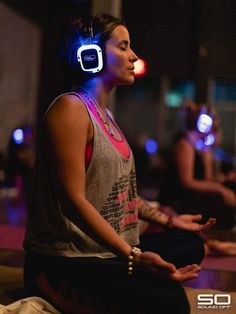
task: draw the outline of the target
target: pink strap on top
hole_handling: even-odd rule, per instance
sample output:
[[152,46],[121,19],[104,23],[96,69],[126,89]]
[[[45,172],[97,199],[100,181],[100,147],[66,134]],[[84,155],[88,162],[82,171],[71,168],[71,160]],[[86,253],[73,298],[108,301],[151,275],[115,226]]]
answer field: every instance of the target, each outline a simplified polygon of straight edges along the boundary
[[[93,114],[97,121],[104,131],[111,142],[112,144],[123,157],[127,159],[130,157],[130,148],[124,136],[112,118],[111,117],[111,121],[113,125],[119,133],[121,137],[121,140],[117,140],[112,137],[102,122],[95,109],[91,103],[87,100],[86,103],[88,104],[89,108],[89,109]],[[86,145],[85,156],[85,161],[86,169],[87,169],[90,163],[92,156],[93,147],[93,143],[89,143]]]

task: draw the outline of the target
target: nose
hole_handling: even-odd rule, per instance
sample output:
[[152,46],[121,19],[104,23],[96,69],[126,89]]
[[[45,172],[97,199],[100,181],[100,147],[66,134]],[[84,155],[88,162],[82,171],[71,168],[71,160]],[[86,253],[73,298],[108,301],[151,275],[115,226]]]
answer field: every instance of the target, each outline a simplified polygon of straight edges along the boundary
[[138,57],[132,49],[131,50],[131,55],[130,59],[133,63],[137,61],[139,58]]

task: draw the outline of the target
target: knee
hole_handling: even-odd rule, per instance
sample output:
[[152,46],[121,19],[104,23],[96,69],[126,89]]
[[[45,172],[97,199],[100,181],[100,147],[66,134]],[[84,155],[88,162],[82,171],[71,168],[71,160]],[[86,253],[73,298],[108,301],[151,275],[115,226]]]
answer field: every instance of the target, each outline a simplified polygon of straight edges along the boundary
[[205,256],[207,252],[207,247],[203,240],[200,236],[196,234],[192,234],[192,244],[191,242],[192,248],[192,252],[195,256],[197,265],[198,264],[200,264]]
[[182,267],[188,264],[200,264],[205,256],[206,253],[203,239],[198,235],[194,233],[188,232],[187,232],[180,243],[179,247],[175,249],[179,252],[177,254],[180,258],[177,263],[174,264],[178,267]]

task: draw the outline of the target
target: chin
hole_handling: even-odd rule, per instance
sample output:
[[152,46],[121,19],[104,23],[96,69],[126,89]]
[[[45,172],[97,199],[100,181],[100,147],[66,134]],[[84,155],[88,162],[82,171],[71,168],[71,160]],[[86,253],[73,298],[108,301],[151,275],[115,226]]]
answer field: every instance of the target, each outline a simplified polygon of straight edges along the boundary
[[129,78],[125,80],[123,80],[122,85],[132,85],[133,84],[135,80],[133,76],[132,78]]

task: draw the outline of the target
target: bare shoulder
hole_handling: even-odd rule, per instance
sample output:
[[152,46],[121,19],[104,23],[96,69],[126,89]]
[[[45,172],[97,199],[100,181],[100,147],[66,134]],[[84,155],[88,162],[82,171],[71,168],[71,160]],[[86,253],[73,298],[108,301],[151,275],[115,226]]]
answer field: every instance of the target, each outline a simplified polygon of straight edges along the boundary
[[51,119],[55,116],[70,116],[74,117],[73,116],[78,114],[83,116],[87,111],[85,106],[81,99],[75,95],[71,94],[64,94],[56,99],[46,115],[46,119]]
[[50,109],[49,110],[45,118],[46,121],[49,122],[59,118],[63,120],[72,119],[72,120],[77,118],[80,119],[88,119],[88,115],[87,110],[85,105],[80,98],[75,95],[71,94],[66,94],[57,98]]
[[190,153],[194,151],[193,147],[191,145],[186,139],[183,138],[181,139],[177,142],[176,142],[174,146],[174,150],[176,153],[187,154],[185,153]]

